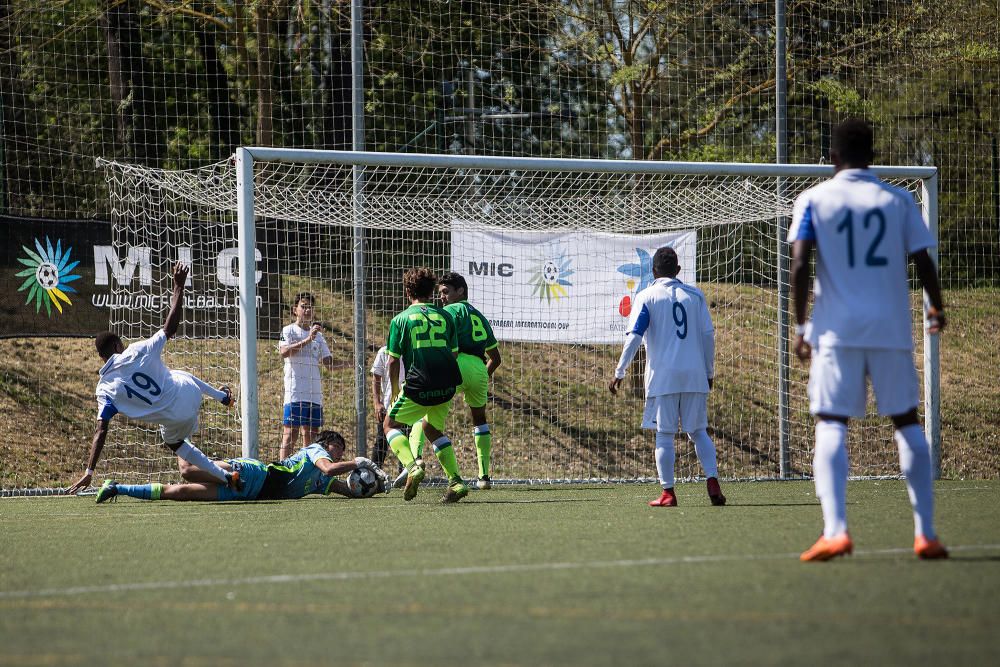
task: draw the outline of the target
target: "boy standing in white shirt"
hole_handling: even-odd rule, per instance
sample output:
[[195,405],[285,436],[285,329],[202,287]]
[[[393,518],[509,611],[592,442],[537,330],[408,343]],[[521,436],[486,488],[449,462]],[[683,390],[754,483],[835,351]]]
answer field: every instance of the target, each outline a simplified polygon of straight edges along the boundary
[[[835,177],[803,192],[796,200],[788,241],[793,244],[791,274],[796,322],[795,352],[802,362],[811,359],[809,387],[810,412],[815,416],[814,482],[823,513],[824,531],[818,541],[799,558],[804,561],[823,561],[853,552],[846,519],[846,486],[849,470],[846,445],[848,418],[866,416],[866,379],[870,377],[880,414],[891,416],[914,517],[916,556],[926,559],[947,558],[948,552],[937,538],[933,524],[933,485],[929,446],[918,419],[919,386],[914,366],[907,259],[912,259],[930,304],[927,310],[928,333],[936,334],[945,327],[944,309],[935,266],[927,250],[935,244],[910,193],[882,181],[867,169],[873,158],[873,130],[867,122],[853,118],[834,128],[830,157],[836,168]],[[814,246],[817,252],[812,321],[806,322],[809,292],[809,265]]]
[[291,311],[297,320],[282,329],[279,341],[278,350],[284,361],[283,433],[279,456],[282,461],[294,452],[300,429],[303,435],[303,447],[313,442],[323,422],[323,402],[320,363],[331,371],[333,364],[331,352],[320,330],[320,325],[314,322],[314,297],[308,293],[299,293],[295,297]]
[[609,386],[611,393],[615,395],[625,376],[625,371],[644,341],[646,348],[645,388],[646,400],[641,428],[655,430],[655,457],[662,495],[648,504],[655,507],[670,507],[678,505],[674,489],[674,439],[679,424],[692,440],[706,477],[709,497],[713,505],[720,506],[727,503],[717,479],[716,449],[707,431],[707,397],[714,380],[714,329],[705,297],[698,288],[685,284],[676,278],[680,270],[677,254],[672,247],[657,249],[653,259],[654,283],[638,294],[630,319],[625,346]]

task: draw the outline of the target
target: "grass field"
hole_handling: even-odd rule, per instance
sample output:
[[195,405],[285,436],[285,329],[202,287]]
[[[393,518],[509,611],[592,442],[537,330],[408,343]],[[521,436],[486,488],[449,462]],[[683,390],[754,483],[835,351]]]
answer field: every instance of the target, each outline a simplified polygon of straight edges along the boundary
[[999,664],[1000,652],[1000,481],[950,481],[937,484],[938,526],[954,553],[948,562],[919,562],[912,556],[912,520],[902,481],[863,481],[849,484],[849,516],[857,551],[853,557],[823,564],[799,564],[797,554],[812,543],[820,528],[820,510],[808,482],[729,484],[727,508],[710,507],[701,484],[680,485],[678,509],[647,508],[656,487],[633,485],[562,488],[511,487],[476,493],[454,507],[437,504],[440,489],[426,488],[408,505],[398,492],[366,501],[322,498],[260,503],[151,503],[126,499],[97,507],[91,497],[0,500],[0,664],[66,664],[487,665],[846,664]]

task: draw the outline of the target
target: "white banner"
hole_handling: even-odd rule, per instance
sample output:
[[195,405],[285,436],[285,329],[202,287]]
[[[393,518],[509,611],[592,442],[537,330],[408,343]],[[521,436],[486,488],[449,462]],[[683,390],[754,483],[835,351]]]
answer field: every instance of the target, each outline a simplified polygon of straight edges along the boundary
[[547,232],[511,232],[476,228],[457,220],[452,223],[452,270],[463,275],[469,284],[469,301],[488,318],[498,340],[573,343],[619,343],[623,341],[627,319],[636,294],[652,282],[652,256],[659,247],[672,246],[678,254],[682,281],[693,285],[696,274],[696,231],[688,231],[651,235],[628,235],[586,232],[553,233]]

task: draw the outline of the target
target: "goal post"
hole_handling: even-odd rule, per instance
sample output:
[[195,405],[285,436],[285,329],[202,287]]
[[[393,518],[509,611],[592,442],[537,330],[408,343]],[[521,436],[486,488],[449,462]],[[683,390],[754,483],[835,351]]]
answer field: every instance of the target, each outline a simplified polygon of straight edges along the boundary
[[[470,281],[470,299],[491,321],[505,360],[491,383],[488,411],[494,438],[494,476],[509,481],[654,480],[651,438],[640,430],[641,374],[635,374],[613,401],[605,387],[619,355],[631,300],[651,279],[649,257],[658,245],[672,243],[681,258],[682,278],[699,285],[708,297],[716,329],[718,382],[710,395],[709,422],[718,448],[720,475],[733,480],[810,477],[813,428],[805,395],[807,369],[788,358],[786,232],[794,196],[833,174],[833,166],[530,158],[378,153],[248,147],[237,150],[236,159],[192,171],[172,172],[108,163],[117,247],[122,258],[131,246],[165,247],[157,275],[165,276],[169,257],[193,256],[197,289],[223,281],[217,301],[236,304],[231,310],[186,310],[177,353],[167,364],[240,385],[240,413],[232,424],[211,418],[199,444],[214,455],[275,458],[281,436],[282,360],[277,353],[278,333],[292,321],[289,304],[298,293],[311,292],[336,368],[322,377],[325,422],[343,433],[359,455],[370,449],[374,430],[369,368],[392,316],[405,307],[401,280],[404,269],[424,264],[437,272],[456,270]],[[898,462],[886,420],[856,420],[848,440],[853,477],[898,476]],[[924,419],[935,462],[940,461],[939,367],[936,337],[916,339],[924,385]],[[935,167],[872,167],[878,175],[913,192],[933,233],[937,230],[937,184]],[[464,473],[471,474],[476,462],[468,407],[456,397],[446,431],[452,438]],[[119,466],[139,459],[166,476],[173,462],[154,452],[149,431],[125,432]],[[123,309],[113,313],[112,328],[133,339],[153,334],[158,316]],[[691,445],[678,439],[677,478],[694,478],[700,471]],[[923,315],[913,281],[914,323]]]

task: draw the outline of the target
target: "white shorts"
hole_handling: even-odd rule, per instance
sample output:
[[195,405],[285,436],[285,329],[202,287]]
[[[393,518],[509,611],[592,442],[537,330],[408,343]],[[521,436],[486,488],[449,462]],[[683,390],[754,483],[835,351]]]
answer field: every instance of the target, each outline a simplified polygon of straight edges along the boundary
[[198,430],[198,419],[202,398],[202,394],[200,388],[192,382],[174,376],[177,390],[171,405],[161,413],[158,420],[161,426],[161,435],[165,443],[172,444],[180,442],[188,438]]
[[679,428],[685,432],[690,433],[707,428],[707,393],[692,393],[686,392],[647,397],[643,415],[642,428],[665,433],[677,433]]
[[835,347],[813,349],[808,388],[811,415],[822,414],[846,417],[864,417],[866,413],[866,377],[870,377],[877,404],[878,413],[883,416],[901,415],[917,407],[919,402],[919,385],[912,352],[907,350]]

